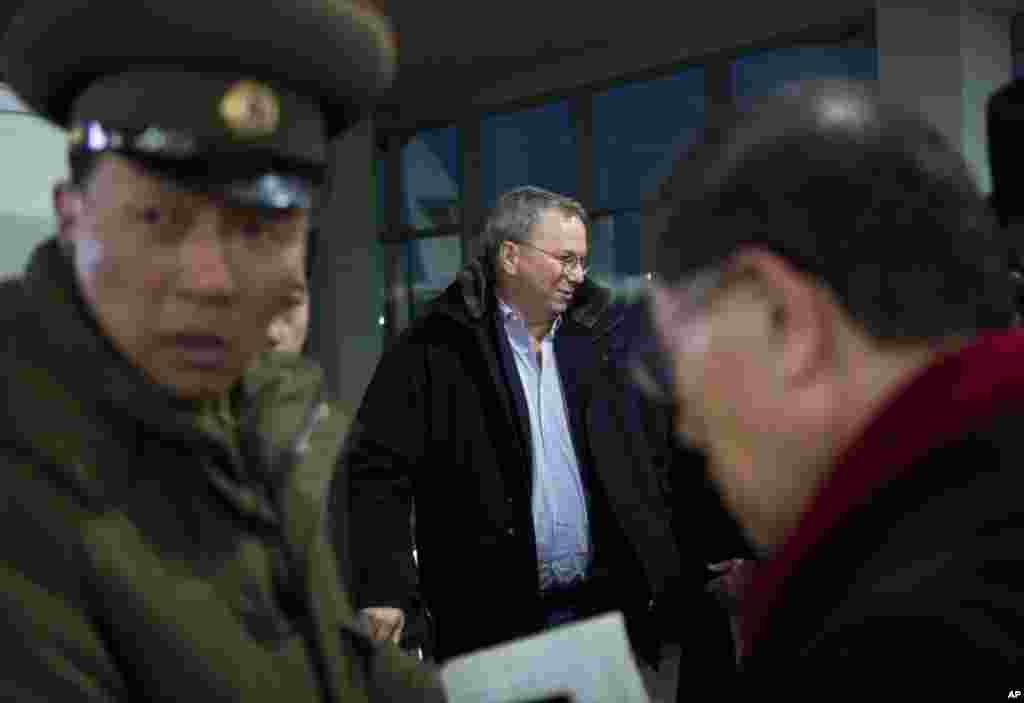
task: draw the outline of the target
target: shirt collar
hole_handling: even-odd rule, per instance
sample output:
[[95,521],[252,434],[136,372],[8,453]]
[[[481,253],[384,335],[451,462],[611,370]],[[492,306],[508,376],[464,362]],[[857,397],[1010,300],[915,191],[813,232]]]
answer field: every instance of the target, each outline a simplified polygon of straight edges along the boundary
[[[525,327],[525,318],[518,310],[498,297],[498,304],[502,319],[506,326],[512,321],[517,321]],[[549,332],[546,337],[554,337],[562,323],[562,314],[559,314],[555,319]]]

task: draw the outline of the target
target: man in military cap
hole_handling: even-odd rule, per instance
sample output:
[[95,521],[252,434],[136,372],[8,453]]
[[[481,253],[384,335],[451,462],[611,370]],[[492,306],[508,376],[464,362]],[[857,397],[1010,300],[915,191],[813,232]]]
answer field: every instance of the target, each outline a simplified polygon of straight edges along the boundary
[[339,1],[214,3],[191,0],[75,0],[25,4],[5,36],[6,78],[27,103],[69,132],[72,180],[56,189],[57,236],[36,249],[22,278],[0,286],[0,306],[8,335],[2,348],[4,420],[0,442],[2,560],[0,699],[67,701],[154,700],[238,701],[441,700],[436,676],[392,645],[373,644],[351,610],[320,522],[318,483],[303,477],[329,475],[334,452],[308,451],[310,440],[326,441],[320,371],[297,354],[266,352],[268,325],[305,293],[303,262],[311,208],[323,183],[328,141],[352,123],[393,77],[395,44],[386,20],[366,5]]

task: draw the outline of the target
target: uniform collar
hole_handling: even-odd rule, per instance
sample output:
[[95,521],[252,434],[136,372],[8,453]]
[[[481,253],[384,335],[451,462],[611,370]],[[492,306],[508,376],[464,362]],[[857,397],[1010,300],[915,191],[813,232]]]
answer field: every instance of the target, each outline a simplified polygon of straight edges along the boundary
[[[146,428],[146,432],[182,440],[219,445],[233,455],[232,440],[209,426],[200,427],[197,404],[180,401],[167,389],[152,383],[118,351],[100,329],[90,308],[80,294],[73,266],[54,238],[41,244],[33,253],[23,278],[26,303],[36,320],[46,320],[45,326],[37,323],[35,336],[27,340],[36,355],[32,362],[46,369],[67,396],[75,401],[70,405],[86,415],[112,412]],[[273,460],[288,451],[308,425],[308,415],[316,410],[322,391],[322,373],[316,365],[296,355],[268,353],[257,360],[236,389],[239,427],[256,443],[267,468],[274,466]],[[53,344],[50,333],[56,329],[59,344]]]

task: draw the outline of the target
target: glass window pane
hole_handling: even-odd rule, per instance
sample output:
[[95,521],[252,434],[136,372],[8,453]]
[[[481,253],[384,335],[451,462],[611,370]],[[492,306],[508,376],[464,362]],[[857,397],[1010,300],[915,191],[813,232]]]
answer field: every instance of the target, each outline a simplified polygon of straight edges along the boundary
[[599,209],[636,208],[643,197],[649,195],[668,174],[675,156],[688,147],[696,137],[704,119],[704,71],[699,67],[686,70],[665,78],[628,84],[593,95],[593,110],[594,208]]
[[480,166],[482,207],[489,209],[499,195],[509,189],[523,185],[534,185],[574,197],[576,165],[574,139],[567,101],[562,101],[530,109],[486,117],[481,121]]
[[797,47],[759,51],[740,57],[732,65],[733,93],[740,104],[755,97],[777,94],[790,82],[823,78],[845,78],[870,81],[878,79],[878,54],[876,48],[837,45]]
[[424,238],[405,243],[405,252],[414,292],[418,301],[426,300],[444,290],[454,279],[461,267],[461,236],[456,235]]
[[403,147],[401,155],[402,223],[418,230],[424,230],[460,223],[461,171],[459,167],[457,133],[455,126],[439,129],[420,132]]
[[647,273],[646,263],[650,261],[650,256],[642,237],[645,219],[639,211],[628,211],[594,218],[591,225],[589,247],[589,256],[591,267],[591,276],[603,284],[618,288],[632,286],[642,279]]
[[55,234],[55,220],[52,208],[52,188],[58,182],[67,178],[66,152],[66,138],[64,132],[25,108],[6,87],[0,84],[0,151],[4,156],[4,168],[0,174],[0,232],[4,232],[0,244],[0,277],[21,273],[32,251],[39,243]]
[[381,158],[374,159],[374,178],[373,183],[375,190],[376,212],[375,211],[376,223],[376,227],[378,231],[387,226],[384,207],[385,197],[385,161]]
[[421,238],[410,241],[385,245],[384,252],[389,278],[389,304],[385,307],[391,311],[392,319],[386,321],[392,334],[400,333],[415,315],[422,311],[424,305],[441,293],[454,279],[461,267],[461,236],[457,235]]

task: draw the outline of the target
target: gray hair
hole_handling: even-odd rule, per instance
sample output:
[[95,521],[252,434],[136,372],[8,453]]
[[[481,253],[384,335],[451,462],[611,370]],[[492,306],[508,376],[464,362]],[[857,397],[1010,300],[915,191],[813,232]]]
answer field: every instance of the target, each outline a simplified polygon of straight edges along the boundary
[[538,221],[541,212],[551,209],[559,210],[567,217],[577,217],[589,229],[588,217],[585,208],[577,201],[565,196],[534,186],[521,186],[503,193],[498,199],[488,215],[481,237],[481,245],[487,260],[492,263],[496,262],[499,249],[502,243],[507,240],[522,242],[528,242],[531,230]]

